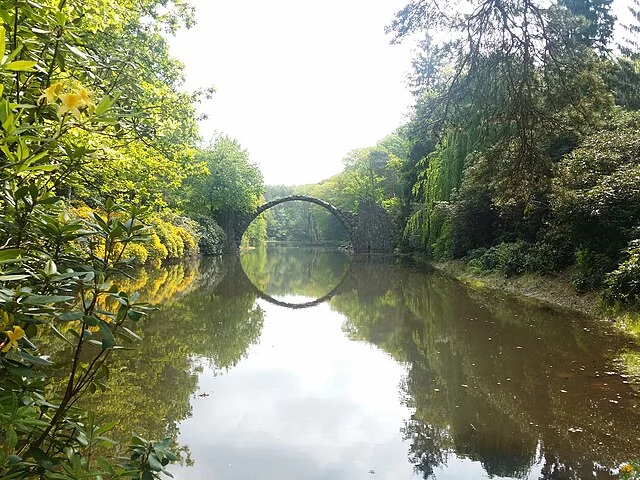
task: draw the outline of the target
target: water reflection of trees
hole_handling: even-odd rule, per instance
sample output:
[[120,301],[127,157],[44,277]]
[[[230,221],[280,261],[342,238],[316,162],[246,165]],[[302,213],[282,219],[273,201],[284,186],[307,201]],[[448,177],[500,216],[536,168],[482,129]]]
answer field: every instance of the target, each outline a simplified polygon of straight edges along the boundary
[[284,247],[271,246],[267,249],[257,249],[253,251],[246,252],[241,255],[241,265],[250,281],[260,290],[269,296],[298,295],[313,298],[322,298],[341,282],[347,271],[349,262],[347,255],[339,251],[313,247],[288,248]]
[[612,471],[621,463],[640,452],[640,441],[637,437],[640,415],[633,409],[637,400],[619,375],[606,375],[617,351],[625,347],[625,341],[608,331],[592,332],[590,323],[585,320],[485,292],[478,293],[439,275],[427,276],[399,267],[387,267],[365,262],[353,262],[347,290],[331,301],[332,307],[346,316],[344,329],[352,338],[372,342],[409,367],[407,377],[401,386],[403,401],[415,410],[402,432],[409,443],[409,459],[427,479],[453,455],[480,462],[489,476],[524,477],[534,464],[541,460],[543,479],[568,479],[591,478],[613,478]]
[[[177,438],[179,423],[191,415],[190,398],[195,394],[202,365],[202,358],[214,369],[226,369],[238,363],[246,355],[248,347],[257,342],[263,325],[263,310],[256,304],[254,292],[236,288],[237,277],[227,263],[219,259],[206,259],[202,262],[171,265],[157,270],[141,270],[131,279],[122,279],[120,285],[140,292],[142,300],[162,307],[137,326],[136,333],[145,340],[131,352],[124,351],[112,356],[110,363],[110,376],[107,389],[84,398],[83,402],[96,413],[118,423],[110,435],[127,443],[132,431],[146,438]],[[61,363],[70,352],[60,349],[56,355]]]

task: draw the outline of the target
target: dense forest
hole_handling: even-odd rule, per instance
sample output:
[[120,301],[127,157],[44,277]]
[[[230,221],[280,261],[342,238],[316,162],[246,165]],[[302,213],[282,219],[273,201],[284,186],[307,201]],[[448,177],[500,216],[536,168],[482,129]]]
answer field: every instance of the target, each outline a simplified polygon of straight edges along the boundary
[[[346,211],[356,212],[363,199],[379,203],[387,210],[403,234],[396,240],[399,253],[419,252],[435,260],[464,259],[473,274],[496,271],[508,276],[532,272],[545,275],[570,269],[574,285],[580,292],[604,287],[607,299],[633,305],[640,297],[640,57],[638,53],[639,9],[632,6],[616,24],[609,1],[561,1],[549,8],[530,2],[473,2],[472,12],[461,13],[436,1],[413,1],[400,12],[387,29],[396,43],[412,35],[422,38],[409,81],[416,99],[409,121],[373,146],[351,151],[344,159],[344,171],[316,185],[267,187],[267,197],[296,192],[319,197]],[[266,216],[269,239],[302,240],[313,243],[345,238],[338,222],[328,222],[326,214],[302,205]],[[613,30],[623,32],[614,39]]]
[[[640,13],[637,3],[617,23],[608,0],[472,0],[465,12],[442,0],[412,0],[387,26],[391,42],[421,38],[409,81],[416,98],[409,121],[371,147],[352,150],[344,159],[344,171],[316,185],[266,187],[259,169],[238,141],[223,134],[209,140],[199,137],[197,103],[215,93],[210,88],[188,93],[183,87],[183,66],[169,55],[169,37],[196,20],[194,10],[182,0],[42,0],[0,1],[0,357],[0,478],[154,478],[176,459],[167,441],[153,442],[135,435],[130,445],[113,445],[104,436],[111,426],[100,424],[78,401],[83,395],[106,390],[111,354],[142,342],[131,326],[153,310],[121,281],[137,267],[202,254],[219,255],[226,245],[225,230],[231,219],[251,212],[267,199],[293,193],[312,195],[352,213],[366,200],[384,206],[398,227],[397,249],[401,253],[420,252],[438,260],[464,258],[474,272],[499,271],[509,276],[533,271],[547,274],[571,268],[575,286],[580,290],[603,288],[608,300],[631,305],[640,300],[640,59],[637,40]],[[298,204],[271,211],[252,223],[243,241],[252,246],[268,239],[343,243],[347,240],[339,222],[327,213]]]

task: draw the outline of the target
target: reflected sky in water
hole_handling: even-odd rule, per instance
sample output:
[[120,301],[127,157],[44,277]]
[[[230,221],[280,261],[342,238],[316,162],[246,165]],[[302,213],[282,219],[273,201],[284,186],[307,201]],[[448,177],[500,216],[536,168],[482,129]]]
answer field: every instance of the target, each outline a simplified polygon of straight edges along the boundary
[[[150,355],[138,354],[137,370],[130,373],[133,386],[172,376],[162,387],[175,406],[166,413],[164,433],[157,425],[144,434],[154,437],[169,434],[188,449],[193,465],[171,466],[170,471],[179,479],[271,480],[324,479],[447,479],[512,478],[558,480],[613,479],[620,464],[640,455],[640,416],[636,386],[615,367],[618,356],[634,346],[607,326],[586,318],[490,292],[473,290],[443,276],[381,258],[354,257],[316,249],[277,249],[247,252],[240,260],[206,261],[198,267],[198,274],[169,275],[181,288],[142,329]],[[304,304],[329,294],[325,302],[302,309],[285,308],[282,303]],[[161,283],[150,276],[154,292],[163,290]],[[170,358],[157,360],[152,354],[171,352]],[[145,365],[157,365],[149,374]],[[120,398],[116,387],[112,402]],[[127,392],[126,380],[118,387]],[[171,338],[167,332],[184,332]]]
[[407,462],[406,449],[398,430],[410,413],[399,401],[398,386],[405,374],[405,367],[392,360],[387,354],[366,343],[349,341],[342,332],[341,325],[344,319],[326,304],[300,312],[264,304],[265,323],[259,345],[251,346],[247,358],[227,374],[216,376],[211,369],[205,369],[200,378],[199,391],[212,393],[207,397],[195,397],[193,417],[180,426],[180,442],[189,445],[195,466],[176,471],[180,478],[275,479],[291,478],[346,479],[368,478],[370,469],[383,478],[412,478],[412,466]]

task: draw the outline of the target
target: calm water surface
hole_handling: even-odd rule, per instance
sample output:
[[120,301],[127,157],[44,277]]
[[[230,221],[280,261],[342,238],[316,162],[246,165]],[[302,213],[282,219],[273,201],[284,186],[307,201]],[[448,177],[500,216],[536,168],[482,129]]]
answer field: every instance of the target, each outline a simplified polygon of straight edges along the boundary
[[560,479],[615,478],[618,465],[640,456],[640,413],[637,386],[617,370],[617,357],[633,346],[606,326],[584,318],[490,292],[474,290],[423,268],[400,266],[391,259],[351,257],[339,252],[304,248],[272,248],[244,253],[238,259],[208,260],[198,265],[177,265],[161,271],[145,273],[137,286],[149,300],[164,307],[141,327],[146,341],[136,356],[120,358],[120,371],[103,401],[103,413],[121,417],[125,397],[137,404],[117,428],[124,434],[133,430],[149,437],[173,436],[187,461],[170,469],[178,479],[262,480],[337,479],[468,479],[489,478]]

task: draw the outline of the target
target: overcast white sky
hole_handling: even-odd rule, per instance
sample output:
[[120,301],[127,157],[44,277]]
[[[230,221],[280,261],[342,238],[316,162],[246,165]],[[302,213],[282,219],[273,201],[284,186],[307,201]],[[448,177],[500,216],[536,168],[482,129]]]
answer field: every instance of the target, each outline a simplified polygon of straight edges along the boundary
[[[172,54],[184,62],[187,90],[214,85],[217,91],[213,99],[202,105],[201,111],[209,115],[209,120],[201,123],[201,133],[206,140],[218,132],[235,137],[249,152],[251,159],[259,164],[267,184],[292,184],[315,183],[340,171],[342,159],[350,149],[372,145],[402,123],[412,102],[406,83],[406,74],[410,71],[411,45],[390,45],[383,28],[407,2],[402,0],[191,0],[197,11],[197,25],[189,30],[181,30],[172,42]],[[614,0],[614,13],[628,22],[627,0]]]
[[370,146],[392,131],[402,122],[411,102],[405,79],[410,67],[410,46],[390,45],[384,28],[393,18],[395,12],[404,6],[406,0],[270,0],[191,0],[197,11],[197,25],[189,30],[182,30],[172,42],[172,54],[185,63],[187,89],[214,85],[217,91],[213,100],[205,103],[202,109],[210,118],[201,124],[201,134],[210,139],[216,131],[235,137],[249,152],[251,159],[259,164],[267,184],[297,184],[317,182],[340,171],[342,159],[349,149]]

